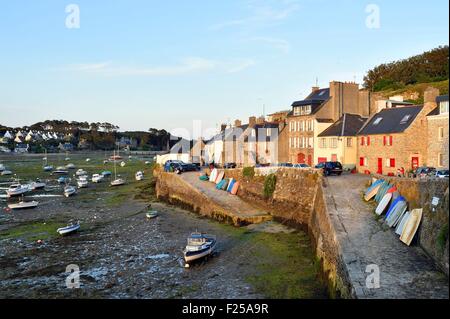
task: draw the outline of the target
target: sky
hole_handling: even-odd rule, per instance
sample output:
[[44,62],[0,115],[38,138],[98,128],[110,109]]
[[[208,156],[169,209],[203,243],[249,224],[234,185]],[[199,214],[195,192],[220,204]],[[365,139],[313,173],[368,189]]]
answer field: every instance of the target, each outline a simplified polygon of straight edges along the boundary
[[293,101],[305,98],[316,83],[326,88],[330,81],[355,81],[361,84],[365,73],[378,64],[409,57],[448,43],[449,33],[448,0],[241,0],[212,1],[208,0],[159,0],[68,0],[10,1],[0,0],[0,124],[14,127],[28,125],[48,119],[63,119],[71,121],[108,122],[118,125],[121,131],[155,128],[171,131],[177,128],[192,130],[194,120],[201,124],[200,132],[217,128],[222,123],[230,123],[237,119],[247,122],[249,116],[289,109]]

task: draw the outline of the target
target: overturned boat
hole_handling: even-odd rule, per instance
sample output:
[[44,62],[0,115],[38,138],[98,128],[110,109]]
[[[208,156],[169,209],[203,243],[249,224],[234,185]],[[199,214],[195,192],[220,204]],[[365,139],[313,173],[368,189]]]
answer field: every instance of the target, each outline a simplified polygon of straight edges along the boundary
[[205,234],[197,232],[194,232],[188,237],[187,241],[187,245],[184,251],[184,258],[187,265],[192,262],[200,259],[209,256],[215,252],[216,246],[217,241],[215,236]]

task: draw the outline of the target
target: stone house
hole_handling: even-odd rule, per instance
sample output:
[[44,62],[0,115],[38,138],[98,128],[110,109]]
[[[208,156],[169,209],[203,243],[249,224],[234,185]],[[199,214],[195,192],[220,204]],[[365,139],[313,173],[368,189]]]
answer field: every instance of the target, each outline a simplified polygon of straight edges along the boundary
[[368,119],[358,115],[345,113],[342,117],[318,135],[317,144],[314,149],[319,163],[329,161],[340,161],[344,167],[350,169],[356,168],[357,148],[357,139],[356,135]]
[[438,168],[449,168],[449,95],[443,95],[436,98],[437,107],[427,115],[428,133],[427,137],[428,139],[428,143],[427,165]]
[[425,91],[424,98],[425,102],[424,105],[411,106],[399,106],[390,108],[386,108],[375,114],[370,118],[357,134],[358,140],[357,170],[361,173],[375,173],[389,175],[395,175],[400,168],[404,168],[406,173],[409,170],[413,170],[420,166],[426,165],[428,152],[427,142],[427,115],[436,108],[436,98],[440,91],[431,88]]
[[356,83],[346,83],[334,81],[330,83],[329,88],[323,88],[313,87],[311,94],[307,96],[304,100],[296,101],[292,104],[292,109],[287,118],[287,123],[289,130],[288,144],[289,152],[288,160],[292,163],[306,163],[311,166],[318,163],[319,159],[314,152],[318,144],[318,135],[343,116],[344,112],[368,117],[370,113],[370,92],[359,90],[359,85]]
[[190,155],[192,163],[196,163],[201,165],[205,164],[205,143],[203,139],[200,138],[193,142],[193,143],[192,147],[190,151]]

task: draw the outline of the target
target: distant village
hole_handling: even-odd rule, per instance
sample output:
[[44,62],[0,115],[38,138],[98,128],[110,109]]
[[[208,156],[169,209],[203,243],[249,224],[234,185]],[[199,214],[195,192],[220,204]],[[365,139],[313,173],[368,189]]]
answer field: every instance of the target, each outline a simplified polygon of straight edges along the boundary
[[[310,93],[305,99],[293,102],[290,109],[259,117],[251,116],[245,125],[238,119],[232,125],[223,124],[218,134],[207,140],[200,140],[192,142],[180,141],[164,159],[172,158],[201,163],[213,163],[219,166],[234,164],[239,167],[259,165],[263,166],[291,164],[304,164],[312,166],[329,161],[339,161],[345,169],[368,174],[375,173],[387,175],[407,174],[422,166],[429,166],[448,169],[449,165],[448,95],[441,95],[438,89],[430,87],[424,91],[424,104],[416,105],[405,100],[418,97],[398,95],[386,98],[376,93],[363,89],[356,83],[331,81],[327,88],[313,87]],[[189,147],[185,147],[182,143],[190,143]]]

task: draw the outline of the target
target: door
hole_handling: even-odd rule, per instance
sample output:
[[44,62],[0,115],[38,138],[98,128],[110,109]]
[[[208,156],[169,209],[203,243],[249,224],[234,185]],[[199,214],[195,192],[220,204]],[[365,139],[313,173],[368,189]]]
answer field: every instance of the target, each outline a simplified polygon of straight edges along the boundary
[[411,159],[412,165],[412,169],[414,170],[418,168],[419,166],[419,158],[417,157],[412,157],[412,161]]
[[318,159],[318,163],[323,163],[327,161],[327,158],[325,157],[319,157]]
[[378,166],[377,172],[378,174],[382,174],[383,162],[382,158],[378,158],[378,163],[377,168]]
[[297,163],[302,164],[306,163],[305,162],[305,154],[301,153],[300,152],[297,156]]
[[337,156],[337,154],[332,154],[331,159],[332,162],[337,162],[338,161]]
[[310,155],[308,155],[308,159],[307,164],[310,166],[312,166],[312,156]]

